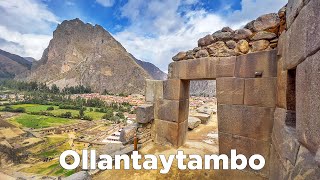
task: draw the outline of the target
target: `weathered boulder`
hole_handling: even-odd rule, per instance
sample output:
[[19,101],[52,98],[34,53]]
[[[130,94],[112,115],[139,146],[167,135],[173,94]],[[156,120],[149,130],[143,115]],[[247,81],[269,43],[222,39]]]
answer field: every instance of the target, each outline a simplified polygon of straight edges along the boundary
[[193,114],[192,116],[200,119],[201,120],[201,124],[206,124],[210,118],[210,115],[202,113],[195,113],[197,114]]
[[285,6],[281,8],[278,12],[279,19],[280,18],[285,18],[286,14],[286,12],[287,6]]
[[177,61],[184,60],[186,59],[187,53],[185,52],[180,52],[173,57],[172,58],[173,61]]
[[212,36],[219,41],[225,41],[232,40],[234,36],[234,33],[232,32],[215,32],[217,33],[213,33]]
[[195,47],[193,50],[195,53],[201,50],[201,48],[199,47]]
[[235,31],[234,38],[236,40],[247,39],[252,36],[252,32],[248,29],[242,28],[244,29],[239,29]]
[[256,20],[254,20],[248,23],[244,26],[245,29],[249,29],[250,31],[254,32],[254,21]]
[[206,35],[205,37],[199,39],[198,42],[198,46],[201,47],[207,46],[215,42],[216,40],[213,36],[209,34],[210,35]]
[[186,59],[194,59],[195,53],[193,50],[188,50],[186,53]]
[[256,31],[262,31],[274,28],[280,25],[280,19],[277,13],[271,13],[269,14],[263,15],[259,17],[255,20],[253,24],[255,32]]
[[196,58],[207,57],[209,56],[209,54],[207,50],[203,49],[199,50],[196,54]]
[[237,53],[233,50],[228,48],[224,42],[223,41],[219,41],[217,42],[212,44],[207,47],[207,49],[210,55],[214,56],[215,57],[224,57],[235,56],[236,54]]
[[224,32],[235,32],[229,27],[224,27],[224,29],[223,27],[221,31]]
[[216,114],[217,110],[217,106],[216,105],[212,103],[207,103],[209,104],[204,104],[204,105],[196,109],[197,112],[203,114],[211,115],[212,114]]
[[188,117],[188,129],[192,130],[197,127],[198,127],[201,122],[202,121],[198,118],[194,117]]
[[127,144],[131,142],[132,142],[137,130],[137,126],[136,124],[132,124],[132,125],[127,126],[124,128],[122,130],[120,134],[120,140],[123,144]]
[[237,47],[237,43],[235,41],[231,40],[230,40],[226,42],[227,47],[231,49],[235,49]]
[[261,32],[257,32],[252,38],[251,36],[251,40],[255,41],[260,40],[270,40],[275,38],[278,36],[274,33],[265,31],[259,31]]
[[252,52],[262,51],[268,48],[270,43],[269,41],[265,40],[261,40],[257,41],[251,42],[252,50]]
[[239,51],[242,53],[247,54],[249,51],[249,43],[245,40],[241,40],[239,41],[237,46]]

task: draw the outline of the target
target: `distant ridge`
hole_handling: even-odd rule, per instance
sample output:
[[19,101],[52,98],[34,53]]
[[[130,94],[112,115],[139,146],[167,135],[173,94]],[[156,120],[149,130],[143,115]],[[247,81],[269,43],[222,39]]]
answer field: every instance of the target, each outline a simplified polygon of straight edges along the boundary
[[22,74],[26,75],[29,71],[31,69],[32,63],[28,61],[22,57],[5,51],[0,49],[0,79],[11,79],[16,77],[17,76]]
[[137,63],[138,64],[146,71],[148,72],[148,73],[153,79],[158,80],[166,80],[167,78],[167,74],[162,71],[156,66],[153,64],[149,62],[147,62],[140,60],[137,59],[131,54],[132,57]]

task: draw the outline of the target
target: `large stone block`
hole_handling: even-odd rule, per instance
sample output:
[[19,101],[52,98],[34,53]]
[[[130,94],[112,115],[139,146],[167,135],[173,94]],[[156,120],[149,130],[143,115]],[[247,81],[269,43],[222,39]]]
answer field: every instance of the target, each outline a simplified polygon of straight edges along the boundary
[[237,153],[238,154],[242,154],[249,158],[254,154],[258,154],[262,155],[265,159],[266,163],[263,169],[259,170],[260,171],[255,171],[251,169],[250,170],[263,175],[263,176],[268,177],[269,173],[270,143],[270,142],[265,141],[261,141],[253,139],[235,135],[224,133],[219,132],[219,154],[225,154],[229,156],[230,158],[230,153],[232,149],[236,149]]
[[124,128],[122,130],[120,134],[120,139],[119,139],[123,144],[127,144],[133,142],[133,140],[137,130],[137,126],[136,124],[132,124],[132,125],[127,126]]
[[287,5],[286,12],[286,18],[287,28],[289,29],[292,24],[296,18],[303,7],[304,5],[304,0],[289,0]]
[[217,78],[217,85],[216,89],[217,89],[216,93],[218,102],[220,104],[243,104],[244,100],[244,86],[245,82],[243,78]]
[[142,105],[138,107],[137,106],[136,113],[136,119],[138,123],[142,123],[143,124],[151,122],[154,118],[154,108],[153,104],[144,104],[146,105]]
[[277,101],[276,103],[277,107],[284,108],[284,109],[293,110],[295,111],[296,98],[295,97],[295,86],[296,72],[293,68],[293,70],[282,70],[283,64],[283,58],[280,58],[278,61],[278,67],[277,86]]
[[155,122],[155,130],[156,128],[155,135],[155,142],[162,145],[169,145],[173,146],[178,147],[184,144],[186,139],[186,136],[188,125],[187,121],[180,123],[171,122],[163,120],[156,119]]
[[275,107],[276,99],[276,90],[277,78],[251,78],[249,79],[245,79],[245,87],[244,104],[247,105],[254,106],[271,107]]
[[216,76],[219,77],[234,77],[235,68],[236,60],[236,56],[232,56],[234,57],[220,57],[218,61],[217,60],[216,71]]
[[169,65],[169,76],[168,74],[169,79],[175,79],[190,80],[211,79],[215,79],[216,77],[216,65],[219,58],[213,57],[208,57],[204,58],[201,58],[184,61],[174,62]]
[[289,30],[287,31],[288,35],[288,51],[284,60],[286,69],[293,69],[307,57],[307,31],[309,31],[306,27],[308,23],[307,21],[307,17],[308,13],[305,7],[300,12],[299,16],[296,19],[292,24]]
[[271,137],[273,122],[274,108],[256,107],[251,106],[231,105],[218,105],[218,128],[219,132],[222,132],[239,135],[245,137],[252,138],[258,140],[262,140],[267,141],[271,139]]
[[307,47],[306,47],[308,56],[309,55],[314,54],[320,47],[320,2],[319,0],[312,0],[304,7],[306,8],[307,16],[307,20],[305,23],[305,27],[304,27],[307,31]]
[[286,51],[288,46],[287,43],[287,32],[282,32],[280,36],[279,37],[277,49],[278,52],[277,53],[278,56],[282,57],[286,55]]
[[247,55],[238,56],[237,58],[235,71],[235,75],[236,77],[247,78],[255,78],[257,72],[262,73],[262,77],[276,77],[277,75],[277,50],[272,50],[270,51],[265,51],[247,54]]
[[292,171],[291,177],[288,179],[292,179],[311,180],[316,180],[320,179],[320,169],[318,165],[314,159],[314,157],[310,151],[306,148],[302,146],[301,146],[299,150],[299,152],[297,156],[297,160],[294,168]]
[[146,82],[145,92],[145,96],[146,102],[152,103],[156,101],[155,100],[164,98],[163,97],[163,81],[157,80],[151,80],[147,79]]
[[288,121],[291,122],[293,118],[294,120],[295,118],[295,114],[294,112],[285,110],[285,109],[278,108],[275,110],[274,119],[273,133],[272,135],[273,145],[276,151],[278,152],[281,159],[286,160],[284,161],[288,160],[292,163],[290,164],[295,164],[296,160],[296,158],[300,145],[300,143],[298,142],[295,128],[286,125]]
[[[271,145],[270,156],[270,174],[269,179],[272,180],[285,180],[289,179],[291,173],[294,166],[288,161],[286,161],[282,159],[281,158],[275,149],[273,145]],[[282,164],[280,161],[282,161],[283,160]]]
[[163,83],[163,95],[164,99],[171,100],[184,100],[189,98],[189,91],[190,81],[186,80],[174,79],[168,79],[170,80],[165,80]]
[[285,108],[285,110],[287,106],[286,102],[287,90],[287,81],[288,71],[286,71],[282,70],[283,64],[283,58],[280,58],[278,61],[277,84],[277,99],[276,103],[277,107]]
[[207,124],[207,123],[209,120],[211,116],[209,114],[201,113],[194,113],[196,114],[192,114],[192,116],[200,119],[201,120],[201,124]]
[[163,100],[157,100],[155,106],[155,119],[160,119],[174,122],[179,123],[187,120],[188,118],[189,105],[189,101],[187,100],[179,100],[181,101],[175,100],[167,100],[161,99]]
[[320,60],[320,52],[318,52],[299,65],[297,68],[296,91],[296,107],[297,127],[297,131],[298,137],[300,142],[306,146],[311,152],[315,153],[320,145],[320,98]]

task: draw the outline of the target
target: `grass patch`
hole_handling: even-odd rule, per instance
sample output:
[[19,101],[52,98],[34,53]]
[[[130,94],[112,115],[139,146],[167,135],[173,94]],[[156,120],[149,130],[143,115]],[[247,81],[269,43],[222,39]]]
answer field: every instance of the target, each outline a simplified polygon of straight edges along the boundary
[[[46,105],[32,104],[20,104],[16,105],[12,105],[11,107],[15,109],[20,108],[25,108],[25,109],[27,113],[36,112],[47,112],[52,113],[52,114],[57,116],[67,112],[69,112],[73,115],[71,116],[75,116],[79,115],[79,110],[65,109],[59,109],[59,107],[57,106]],[[89,116],[94,120],[101,120],[104,114],[104,113],[92,111],[92,112],[89,111],[90,107],[85,111],[85,115],[88,116]],[[52,107],[55,109],[51,111],[47,111],[48,107]],[[3,109],[4,107],[5,106],[0,106],[0,109]],[[94,111],[97,108],[93,108]]]
[[35,128],[33,129],[45,128],[63,125],[75,123],[77,121],[75,120],[62,118],[46,116],[33,115],[25,114],[21,114],[20,116],[14,117],[9,120],[9,122],[20,127]]
[[75,170],[66,170],[62,168],[57,160],[54,160],[50,162],[40,163],[39,163],[35,165],[21,170],[22,172],[38,174],[52,176],[62,176],[66,177],[71,175],[75,173]]
[[[17,105],[12,105],[11,107],[16,109],[17,108],[25,108],[26,112],[37,112],[46,111],[49,106],[50,108],[50,105],[46,105],[30,104],[21,104]],[[57,106],[54,108],[58,108]]]
[[45,136],[45,140],[46,142],[33,147],[27,150],[30,152],[35,155],[36,155],[37,153],[38,155],[41,150],[48,149],[50,147],[55,146],[62,143],[62,142],[66,141],[68,137],[67,136],[66,134],[63,134],[59,135],[50,135],[46,137]]

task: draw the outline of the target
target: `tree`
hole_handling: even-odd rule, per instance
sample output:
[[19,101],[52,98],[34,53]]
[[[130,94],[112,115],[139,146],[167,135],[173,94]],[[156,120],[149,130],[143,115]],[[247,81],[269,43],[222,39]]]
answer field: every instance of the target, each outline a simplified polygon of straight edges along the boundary
[[79,110],[79,114],[80,118],[83,118],[84,116],[84,108],[82,108]]
[[102,118],[104,119],[111,120],[111,119],[114,115],[113,116],[113,111],[110,109],[109,108],[106,112],[106,113]]
[[51,86],[51,93],[56,94],[57,94],[61,91],[60,90],[57,86],[58,85],[54,84]]
[[123,113],[122,112],[118,112],[117,115],[120,119],[125,119],[125,117]]

